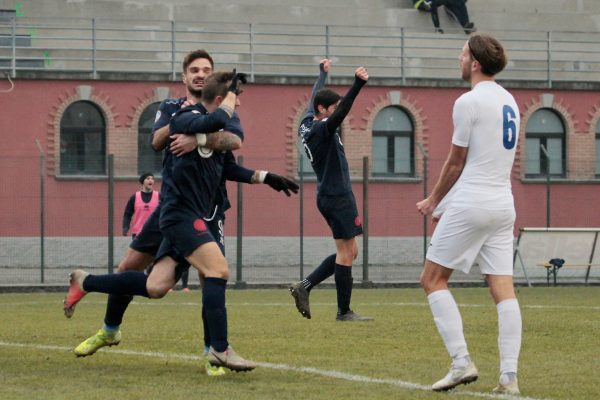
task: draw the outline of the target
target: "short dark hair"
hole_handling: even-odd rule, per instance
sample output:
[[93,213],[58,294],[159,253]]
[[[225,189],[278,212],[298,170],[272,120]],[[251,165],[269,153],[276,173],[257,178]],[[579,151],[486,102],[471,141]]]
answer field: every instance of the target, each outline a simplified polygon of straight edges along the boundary
[[185,72],[190,64],[197,59],[207,59],[210,63],[212,68],[214,69],[214,63],[212,58],[206,50],[202,49],[198,49],[187,54],[184,59],[183,62],[183,71]]
[[139,183],[142,184],[148,176],[154,177],[155,176],[151,173],[147,172],[140,175],[139,179]]
[[476,33],[471,36],[467,42],[472,59],[478,61],[481,66],[481,70],[483,74],[490,76],[496,75],[504,69],[507,63],[507,57],[504,48],[500,42],[489,34],[481,33]]
[[313,106],[316,114],[318,114],[318,107],[319,105],[327,108],[333,104],[337,103],[341,98],[339,94],[334,91],[330,89],[320,89],[315,95],[313,102]]
[[226,72],[218,71],[220,72],[215,72],[210,75],[205,79],[203,88],[202,93],[202,100],[207,103],[213,102],[216,97],[219,96],[225,97],[227,95],[229,84],[233,78],[233,72]]

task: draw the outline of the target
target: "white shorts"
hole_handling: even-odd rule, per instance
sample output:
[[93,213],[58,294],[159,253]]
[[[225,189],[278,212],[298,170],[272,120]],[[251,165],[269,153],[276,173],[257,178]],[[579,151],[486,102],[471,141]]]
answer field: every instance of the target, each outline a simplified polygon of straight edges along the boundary
[[499,275],[513,275],[513,230],[515,219],[515,209],[493,210],[470,208],[449,208],[443,213],[431,239],[426,258],[431,261],[448,268],[462,271],[468,274],[474,262],[478,263],[482,274]]

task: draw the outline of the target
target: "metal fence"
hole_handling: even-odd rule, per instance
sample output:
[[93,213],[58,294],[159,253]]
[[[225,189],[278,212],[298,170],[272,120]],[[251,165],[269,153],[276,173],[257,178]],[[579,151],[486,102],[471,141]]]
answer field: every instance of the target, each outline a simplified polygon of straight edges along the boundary
[[[298,77],[313,76],[315,63],[325,56],[336,61],[336,76],[351,77],[357,65],[368,65],[372,78],[405,83],[421,80],[458,80],[456,75],[457,55],[465,40],[464,34],[435,34],[401,28],[377,27],[254,24],[174,21],[37,18],[18,17],[0,21],[0,70],[14,77],[41,72],[64,78],[76,76],[92,79],[115,79],[124,73],[130,79],[154,79],[158,76],[177,81],[183,56],[192,49],[205,48],[211,52],[220,69],[236,68],[249,72],[252,82],[264,77],[289,82]],[[510,31],[492,32],[506,45],[509,55],[509,65],[499,78],[508,80],[534,82],[550,88],[554,82],[592,82],[600,80],[600,32]]]
[[[109,174],[103,178],[69,180],[47,177],[42,154],[39,158],[0,156],[3,187],[0,197],[3,212],[0,216],[0,285],[65,284],[67,275],[72,269],[81,267],[95,273],[112,272],[125,253],[131,238],[121,235],[121,220],[127,199],[138,187],[136,178],[125,180],[110,175],[112,160],[107,161]],[[226,254],[231,269],[231,281],[240,286],[248,284],[285,284],[307,276],[327,256],[335,252],[335,246],[325,223],[316,208],[314,177],[300,173],[295,176],[301,186],[300,193],[289,198],[262,185],[247,185],[228,183],[229,196],[234,207],[228,212],[225,226]],[[433,230],[429,220],[418,214],[414,205],[426,195],[433,182],[428,182],[427,175],[416,178],[386,179],[374,178],[368,169],[369,159],[351,160],[354,191],[366,233],[358,238],[359,254],[353,266],[356,282],[384,284],[417,284],[429,237]],[[550,225],[550,214],[554,216],[551,226],[570,226],[569,209],[583,201],[577,190],[555,192],[560,184],[553,179],[548,181],[541,180],[521,193],[520,203],[541,204],[529,215],[521,214],[518,227]],[[262,158],[244,160],[245,165],[277,171],[283,160]],[[453,281],[483,282],[476,265],[469,276],[456,272]],[[444,159],[424,159],[423,171],[440,171]],[[600,278],[600,268],[592,268],[589,282],[597,282]],[[585,278],[576,276],[560,279],[582,283]],[[545,278],[540,274],[533,283],[545,283]],[[589,219],[593,221],[594,207],[588,207]],[[190,275],[192,284],[199,282],[195,273]],[[525,282],[524,275],[517,275],[518,281]]]

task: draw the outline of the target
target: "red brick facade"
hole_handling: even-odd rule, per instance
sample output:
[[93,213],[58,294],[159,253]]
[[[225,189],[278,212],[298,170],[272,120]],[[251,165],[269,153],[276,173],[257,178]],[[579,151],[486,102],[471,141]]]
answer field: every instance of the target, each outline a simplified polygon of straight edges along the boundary
[[[0,219],[0,235],[37,235],[38,221],[24,221],[23,215],[37,213],[37,177],[38,153],[34,141],[38,138],[46,155],[46,177],[47,205],[55,218],[48,228],[55,236],[104,235],[105,223],[96,224],[90,221],[103,221],[106,215],[105,180],[94,178],[58,176],[60,161],[60,120],[67,107],[77,101],[83,100],[95,103],[105,120],[107,153],[114,154],[117,181],[115,189],[115,222],[118,226],[124,204],[131,193],[137,189],[137,161],[138,121],[146,107],[167,97],[182,96],[183,90],[180,82],[54,81],[17,81],[13,92],[0,98],[4,116],[0,123],[0,131],[4,133],[4,146],[0,153],[0,166],[10,177],[0,204],[6,212]],[[561,117],[566,130],[566,178],[552,184],[552,226],[600,226],[600,215],[596,212],[592,200],[600,197],[600,180],[596,179],[595,162],[595,131],[600,119],[600,94],[592,91],[512,89],[521,111],[521,134],[513,178],[518,217],[517,226],[545,226],[545,182],[524,179],[523,158],[525,151],[524,131],[529,117],[539,108],[551,108]],[[360,208],[362,204],[362,157],[371,156],[371,130],[378,112],[388,106],[400,107],[411,117],[414,127],[415,143],[420,143],[429,156],[429,191],[433,187],[448,152],[452,130],[451,112],[454,101],[467,88],[431,88],[366,86],[356,100],[352,111],[342,126],[346,151],[354,181],[353,186]],[[239,113],[246,132],[246,140],[240,152],[249,168],[266,169],[297,178],[296,130],[307,103],[310,86],[256,84],[247,86]],[[413,206],[423,195],[423,157],[421,151],[414,146],[415,177],[373,179],[370,186],[370,224],[373,235],[419,236],[424,227]],[[245,228],[245,235],[297,235],[297,218],[290,224],[288,216],[297,214],[297,199],[289,199],[266,188],[257,187],[245,191]],[[311,235],[327,234],[327,229],[314,207],[314,181],[306,185],[306,234]],[[79,204],[83,195],[91,195],[86,205],[95,204],[84,212],[91,213],[86,222],[71,221],[69,217],[85,208]],[[230,197],[235,204],[236,185],[229,184]],[[33,187],[31,200],[21,199],[28,187]],[[235,209],[228,213],[229,220],[234,221]],[[235,224],[231,223],[228,233],[233,234]],[[15,157],[19,160],[18,168],[12,164]],[[73,193],[81,193],[80,197],[71,200]],[[346,87],[334,87],[342,94]]]

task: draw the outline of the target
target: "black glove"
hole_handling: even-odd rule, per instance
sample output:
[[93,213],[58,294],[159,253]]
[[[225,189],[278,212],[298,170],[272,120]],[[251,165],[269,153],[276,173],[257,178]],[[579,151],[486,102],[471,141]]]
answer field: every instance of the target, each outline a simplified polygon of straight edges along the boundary
[[270,172],[265,176],[264,183],[268,185],[275,190],[279,192],[283,190],[288,197],[292,196],[291,195],[290,191],[294,193],[298,193],[299,187],[295,182],[289,179]]
[[230,91],[238,95],[241,93],[241,84],[246,84],[247,82],[247,75],[244,73],[237,73],[235,68],[232,72],[233,76],[233,77],[230,85],[228,89],[228,91]]

